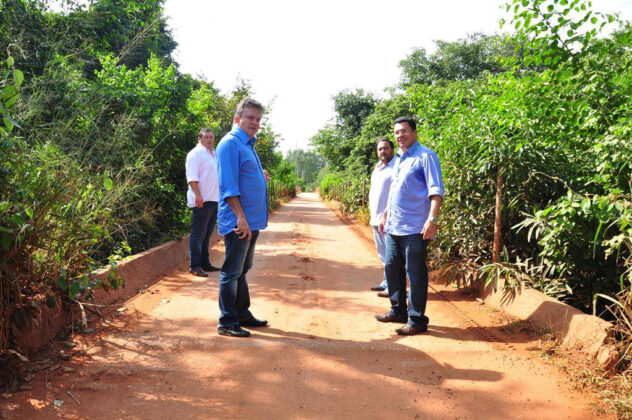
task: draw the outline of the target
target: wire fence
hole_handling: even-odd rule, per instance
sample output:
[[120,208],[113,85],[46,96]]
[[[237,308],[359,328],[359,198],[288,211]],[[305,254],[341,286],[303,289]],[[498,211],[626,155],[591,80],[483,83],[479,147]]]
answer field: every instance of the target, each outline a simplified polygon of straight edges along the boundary
[[276,208],[279,204],[282,199],[291,198],[296,196],[296,187],[293,185],[289,185],[273,179],[268,182],[268,201],[270,209]]
[[364,178],[359,179],[345,180],[341,182],[328,186],[325,191],[321,190],[322,195],[329,199],[337,201],[341,203],[343,212],[354,213],[361,209],[366,210],[367,207],[369,184],[368,180]]

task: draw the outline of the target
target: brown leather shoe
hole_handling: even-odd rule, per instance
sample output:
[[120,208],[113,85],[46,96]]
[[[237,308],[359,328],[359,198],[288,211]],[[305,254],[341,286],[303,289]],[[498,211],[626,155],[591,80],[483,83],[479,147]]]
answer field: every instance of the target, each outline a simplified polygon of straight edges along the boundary
[[379,322],[383,322],[388,323],[386,322],[401,323],[405,323],[408,321],[407,320],[403,318],[393,314],[391,312],[381,315],[375,315],[375,317]]
[[387,298],[389,297],[389,293],[386,291],[381,291],[377,293],[378,298],[379,297],[383,297]]
[[398,335],[402,335],[406,336],[413,335],[425,332],[427,331],[427,327],[421,328],[416,327],[410,324],[407,324],[401,328],[395,330]]

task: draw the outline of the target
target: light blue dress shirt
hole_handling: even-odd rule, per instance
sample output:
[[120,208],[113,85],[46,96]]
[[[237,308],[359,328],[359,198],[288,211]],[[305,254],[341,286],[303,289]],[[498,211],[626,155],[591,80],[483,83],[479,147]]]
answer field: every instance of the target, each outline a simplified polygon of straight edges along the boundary
[[254,148],[256,137],[251,138],[240,128],[236,126],[222,138],[217,148],[218,171],[219,179],[218,228],[218,234],[225,235],[233,231],[237,224],[237,218],[225,198],[238,196],[247,221],[251,230],[261,230],[266,228],[268,220],[267,207],[267,186],[259,158]]
[[444,187],[440,165],[437,155],[430,149],[417,142],[402,154],[400,150],[394,167],[387,208],[387,219],[384,230],[389,234],[401,236],[421,233],[430,211],[430,202],[429,197],[435,195],[444,196]]

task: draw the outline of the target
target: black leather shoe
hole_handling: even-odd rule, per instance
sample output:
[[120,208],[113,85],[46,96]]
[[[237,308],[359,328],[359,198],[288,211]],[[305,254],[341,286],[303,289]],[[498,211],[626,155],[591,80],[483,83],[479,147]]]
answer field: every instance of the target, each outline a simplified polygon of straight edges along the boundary
[[240,326],[257,327],[262,327],[267,325],[268,324],[267,320],[263,320],[257,319],[254,317],[251,318],[246,320],[239,320],[239,322]]
[[399,328],[395,330],[398,335],[402,335],[406,336],[413,335],[426,332],[427,330],[427,326],[423,328],[419,328],[414,326],[410,324],[407,324],[401,328]]
[[209,272],[216,272],[221,270],[221,268],[219,267],[214,266],[211,264],[207,265],[203,265],[202,268],[204,271]]
[[376,285],[378,286],[372,286],[369,288],[373,291],[383,291],[386,289],[380,285]]
[[192,268],[190,269],[190,273],[200,277],[208,277],[208,275],[205,271],[198,267],[199,268]]
[[386,291],[381,291],[377,293],[378,298],[379,297],[383,297],[387,298],[389,297],[389,293]]
[[232,327],[218,327],[218,334],[221,335],[235,337],[248,337],[250,336],[250,332],[241,328],[240,326],[236,326]]
[[383,322],[388,323],[386,322],[401,323],[406,323],[407,319],[400,317],[389,312],[385,314],[381,315],[375,315],[375,317],[379,322]]

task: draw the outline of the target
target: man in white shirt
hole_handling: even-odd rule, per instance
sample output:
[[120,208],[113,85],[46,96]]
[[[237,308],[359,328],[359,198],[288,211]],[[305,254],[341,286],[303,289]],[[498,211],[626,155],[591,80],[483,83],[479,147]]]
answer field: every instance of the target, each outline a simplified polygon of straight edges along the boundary
[[[380,161],[376,166],[371,176],[370,190],[369,195],[370,223],[373,229],[374,238],[378,255],[383,265],[385,262],[385,253],[386,249],[385,240],[385,236],[379,232],[378,227],[381,221],[383,213],[386,208],[392,179],[392,175],[395,161],[394,156],[394,145],[388,138],[381,138],[376,142],[377,154]],[[371,290],[378,291],[378,296],[383,297],[388,297],[387,282],[384,274],[382,283],[376,286],[372,286]]]
[[202,128],[198,135],[198,145],[191,150],[187,155],[185,167],[188,185],[187,198],[187,204],[192,210],[192,225],[189,244],[190,272],[195,275],[202,277],[207,277],[209,271],[217,271],[221,269],[212,265],[209,258],[209,240],[216,223],[219,193],[219,186],[217,168],[217,160],[214,148],[215,134],[211,128]]

